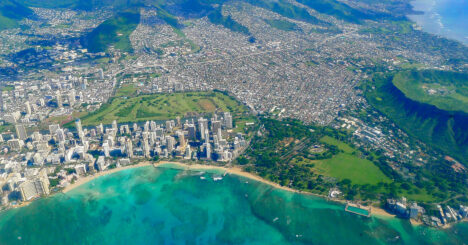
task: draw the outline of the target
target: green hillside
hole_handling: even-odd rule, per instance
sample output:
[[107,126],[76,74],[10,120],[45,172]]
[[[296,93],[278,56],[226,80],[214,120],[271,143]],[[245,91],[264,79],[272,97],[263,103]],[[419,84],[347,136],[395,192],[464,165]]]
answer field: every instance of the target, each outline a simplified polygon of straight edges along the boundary
[[23,19],[33,14],[33,11],[27,7],[15,1],[11,0],[3,0],[1,1],[0,2],[0,30],[19,27],[18,21]]
[[393,79],[393,84],[409,98],[423,103],[427,103],[435,106],[440,109],[448,111],[462,111],[468,114],[468,74],[444,71],[430,70],[426,70],[422,71],[405,71],[396,74]]
[[129,37],[131,33],[135,30],[140,20],[140,14],[138,10],[133,10],[129,11],[123,12],[118,13],[114,16],[104,22],[83,38],[82,43],[87,47],[89,51],[94,52],[103,52],[107,50],[110,46],[114,46],[117,49],[128,52],[132,52],[132,48]]
[[440,109],[433,105],[416,101],[409,98],[392,83],[393,76],[388,76],[376,75],[373,80],[373,85],[375,89],[370,88],[370,85],[366,90],[365,95],[370,104],[386,115],[409,134],[434,147],[441,150],[446,154],[458,159],[468,165],[468,114],[461,111],[448,111]]
[[272,27],[280,30],[287,31],[291,31],[300,30],[300,28],[294,23],[287,21],[283,20],[271,19],[272,20],[266,19],[267,20],[263,20]]
[[53,8],[68,8],[78,10],[91,10],[95,8],[112,6],[121,9],[125,8],[129,6],[143,2],[142,0],[16,0],[26,6],[34,7],[47,8],[55,9]]
[[320,13],[333,16],[339,19],[355,23],[359,23],[366,19],[371,19],[385,17],[389,17],[385,14],[381,13],[365,13],[359,10],[353,8],[341,2],[333,0],[297,0],[297,2],[305,5],[315,10]]

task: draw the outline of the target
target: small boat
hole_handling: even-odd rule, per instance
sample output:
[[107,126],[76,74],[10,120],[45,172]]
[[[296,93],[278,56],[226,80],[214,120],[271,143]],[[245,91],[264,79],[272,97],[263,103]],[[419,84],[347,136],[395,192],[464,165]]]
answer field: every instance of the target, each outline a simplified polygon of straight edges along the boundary
[[203,179],[207,179],[203,176],[200,176],[200,179],[205,180]]
[[223,178],[219,176],[217,176],[212,178],[214,179],[212,180],[217,181],[224,179]]

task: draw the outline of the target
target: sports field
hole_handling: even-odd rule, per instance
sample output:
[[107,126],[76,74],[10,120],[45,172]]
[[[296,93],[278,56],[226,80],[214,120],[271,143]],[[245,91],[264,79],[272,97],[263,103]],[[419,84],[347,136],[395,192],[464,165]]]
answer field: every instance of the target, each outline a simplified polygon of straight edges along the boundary
[[332,145],[336,145],[343,152],[341,152],[329,159],[313,161],[315,165],[314,169],[317,173],[336,178],[341,180],[348,179],[354,184],[376,184],[380,182],[390,182],[390,179],[374,164],[369,160],[361,158],[354,153],[358,151],[347,144],[331,137],[326,136],[321,139],[322,142]]

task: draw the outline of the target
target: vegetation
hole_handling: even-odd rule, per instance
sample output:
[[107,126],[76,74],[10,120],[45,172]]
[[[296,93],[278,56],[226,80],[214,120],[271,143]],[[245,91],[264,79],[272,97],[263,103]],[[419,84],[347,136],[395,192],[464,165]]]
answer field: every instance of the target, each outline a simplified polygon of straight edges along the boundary
[[7,123],[2,124],[4,125],[0,125],[0,133],[9,132],[7,131],[14,132],[15,132],[15,128],[13,124]]
[[139,11],[134,9],[119,13],[110,19],[106,20],[85,37],[83,41],[88,50],[92,52],[103,52],[107,50],[110,46],[114,46],[117,49],[128,52],[132,52],[132,48],[131,43],[129,37],[131,33],[135,30],[140,20],[140,15]]
[[271,11],[281,15],[288,18],[302,21],[313,24],[330,25],[329,23],[322,21],[311,15],[309,13],[306,8],[299,7],[291,3],[284,0],[275,1],[261,0],[244,0],[251,4]]
[[343,20],[354,23],[358,23],[362,22],[362,20],[366,19],[370,19],[382,17],[387,15],[380,13],[365,13],[356,9],[352,8],[349,6],[341,2],[333,0],[298,0],[296,1],[307,6],[315,10],[320,13],[330,15]]
[[135,95],[137,91],[137,88],[132,84],[128,84],[124,85],[117,90],[115,96],[118,97],[130,97]]
[[43,8],[68,8],[78,10],[91,10],[95,8],[112,6],[117,9],[123,9],[139,2],[138,0],[135,1],[131,0],[98,0],[100,1],[92,0],[46,0],[48,1],[40,0],[16,0],[22,3],[27,6]]
[[360,200],[369,201],[384,200],[385,198],[405,196],[410,200],[426,203],[434,203],[450,197],[455,197],[460,193],[467,193],[462,181],[467,174],[451,172],[450,166],[443,162],[435,163],[427,169],[409,165],[410,172],[417,173],[412,180],[403,178],[390,167],[391,160],[383,156],[378,152],[367,152],[352,145],[350,135],[346,132],[324,127],[302,125],[301,121],[291,120],[280,121],[264,118],[260,118],[261,126],[260,135],[256,135],[252,140],[250,148],[246,151],[245,156],[237,159],[237,163],[244,166],[247,171],[254,172],[267,179],[285,186],[318,194],[327,195],[330,188],[337,187],[343,192],[345,198],[349,200]]
[[340,152],[329,159],[320,160],[314,161],[316,172],[328,176],[343,180],[348,179],[354,184],[377,184],[381,182],[387,183],[391,180],[374,164],[368,160],[358,156],[359,151],[355,149],[343,142],[329,136],[326,136],[321,139],[321,142],[339,147]]
[[0,3],[0,30],[19,27],[18,21],[23,19],[33,14],[33,11],[27,7],[23,5],[11,0],[2,0]]
[[392,83],[409,98],[416,101],[433,105],[440,109],[448,111],[462,111],[468,114],[468,74],[444,71],[432,70],[427,70],[419,71],[414,70],[410,71],[403,71],[394,75]]
[[294,23],[288,21],[275,19],[270,19],[272,20],[266,19],[265,22],[274,28],[285,31],[294,31],[299,29],[299,27]]
[[[365,90],[365,95],[370,104],[387,116],[408,133],[429,145],[443,151],[446,154],[458,159],[466,164],[468,161],[468,114],[460,111],[455,112],[442,110],[433,105],[420,102],[409,98],[392,83],[393,79],[393,74],[389,75],[382,75],[376,74],[372,80],[372,84],[368,84]],[[407,94],[416,93],[419,90],[411,90],[412,86],[406,85]],[[399,85],[403,87],[398,77],[396,80]],[[438,100],[430,100],[434,103],[439,103]]]
[[6,85],[2,87],[1,90],[2,91],[12,91],[16,88],[14,86],[10,85]]
[[[271,119],[262,118],[261,122],[263,126],[262,135],[253,137],[251,148],[246,153],[246,158],[242,158],[240,164],[249,166],[245,169],[257,172],[260,176],[283,185],[320,194],[327,194],[328,190],[341,181],[357,188],[361,185],[372,185],[388,183],[391,181],[379,168],[370,161],[358,156],[359,151],[344,142],[330,136],[334,131],[327,128],[303,125],[300,121],[293,120],[279,121]],[[318,160],[316,156],[309,151],[310,147],[321,144],[325,152],[330,151],[331,155],[323,154],[327,158]]]
[[217,111],[230,111],[235,119],[247,112],[247,108],[232,98],[220,92],[187,92],[185,93],[157,94],[145,95],[130,98],[122,97],[116,97],[112,99],[110,103],[102,105],[100,109],[93,113],[91,113],[82,118],[83,125],[96,125],[100,123],[109,124],[114,120],[121,122],[134,122],[152,120],[163,120],[174,119],[177,117],[184,117],[191,116],[191,113],[199,114],[200,113],[211,113]]
[[246,35],[250,35],[250,32],[247,27],[244,26],[232,19],[231,16],[226,16],[228,17],[223,16],[220,9],[218,8],[210,13],[207,18],[214,24],[221,25],[235,32],[238,32]]

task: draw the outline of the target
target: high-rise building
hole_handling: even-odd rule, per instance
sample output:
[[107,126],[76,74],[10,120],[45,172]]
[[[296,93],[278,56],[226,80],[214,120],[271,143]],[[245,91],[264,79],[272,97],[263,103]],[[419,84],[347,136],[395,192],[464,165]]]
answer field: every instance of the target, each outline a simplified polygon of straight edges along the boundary
[[211,159],[212,152],[211,150],[211,146],[208,142],[208,144],[205,143],[205,149],[206,157],[207,159]]
[[104,78],[104,73],[102,68],[101,67],[98,71],[98,78],[101,80],[105,79]]
[[96,128],[97,133],[99,134],[103,134],[104,132],[104,128],[102,123],[100,123]]
[[16,151],[20,151],[24,144],[25,143],[21,140],[17,139],[12,139],[8,140],[8,145],[11,149]]
[[49,181],[45,170],[41,170],[37,176],[30,180],[28,180],[24,182],[19,185],[19,188],[21,195],[23,201],[27,201],[32,199],[33,198],[38,197],[42,195],[47,195],[50,193],[49,188],[50,183]]
[[102,145],[105,157],[110,157],[110,149],[109,144],[107,141],[102,144],[104,145]]
[[76,127],[79,137],[83,142],[84,139],[84,133],[82,128],[81,121],[80,119],[76,119],[75,123]]
[[75,91],[73,88],[68,95],[68,99],[70,106],[73,106],[76,100],[76,96]]
[[166,121],[166,131],[171,132],[172,132],[173,126],[173,125],[172,121]]
[[158,127],[157,126],[155,133],[156,131],[156,137],[163,137],[164,135],[164,130],[162,128]]
[[17,136],[18,139],[23,140],[27,139],[28,137],[26,130],[24,126],[25,125],[18,124],[16,125],[15,125]]
[[157,128],[157,126],[156,122],[152,121],[150,123],[150,130],[154,132]]
[[205,131],[205,137],[204,135],[205,142],[209,144],[209,131],[207,128]]
[[131,140],[129,139],[127,139],[126,142],[126,153],[129,158],[133,158],[133,145]]
[[213,133],[217,133],[219,128],[220,130],[221,128],[221,122],[216,120],[217,121],[213,121],[211,122],[212,130]]
[[31,115],[32,113],[32,111],[31,106],[29,101],[26,101],[25,104],[25,110],[27,115]]
[[192,154],[191,147],[188,145],[185,149],[185,154],[184,158],[187,159],[191,159]]
[[204,140],[205,138],[205,129],[204,124],[199,124],[199,132],[200,140]]
[[60,127],[58,124],[52,124],[50,125],[49,126],[49,131],[50,135],[53,135],[51,136],[55,135],[56,131],[61,128]]
[[96,166],[98,171],[102,171],[106,169],[108,166],[105,160],[104,156],[99,156],[97,160],[96,161]]
[[117,130],[118,132],[118,128],[117,121],[116,120],[113,120],[112,124],[112,128],[116,134]]
[[189,124],[185,127],[187,127],[188,133],[188,138],[193,141],[196,140],[196,128],[194,124]]
[[37,103],[38,105],[42,107],[45,106],[45,100],[42,98],[38,100]]
[[183,148],[184,148],[186,143],[185,140],[184,132],[182,131],[178,131],[177,134],[178,139],[180,147]]
[[144,156],[147,158],[151,157],[150,156],[150,148],[148,140],[148,138],[144,138],[143,143]]
[[224,126],[229,129],[233,128],[232,115],[231,116],[230,112],[224,112]]
[[177,128],[178,127],[181,127],[181,119],[178,115],[176,118],[177,125],[176,123]]
[[202,137],[205,131],[205,129],[208,129],[208,120],[204,118],[199,118],[198,121],[198,125],[199,129],[198,127],[199,133]]
[[168,136],[166,139],[166,143],[167,149],[170,153],[171,152],[174,150],[175,140],[172,136]]
[[60,91],[57,91],[56,94],[57,105],[59,109],[60,108],[63,107],[63,102],[62,97]]
[[60,128],[56,130],[56,136],[58,141],[60,142],[64,142],[66,139],[65,133],[64,133],[63,129],[60,129]]
[[31,137],[33,140],[34,141],[41,141],[43,138],[42,134],[38,131],[35,131],[31,136]]

